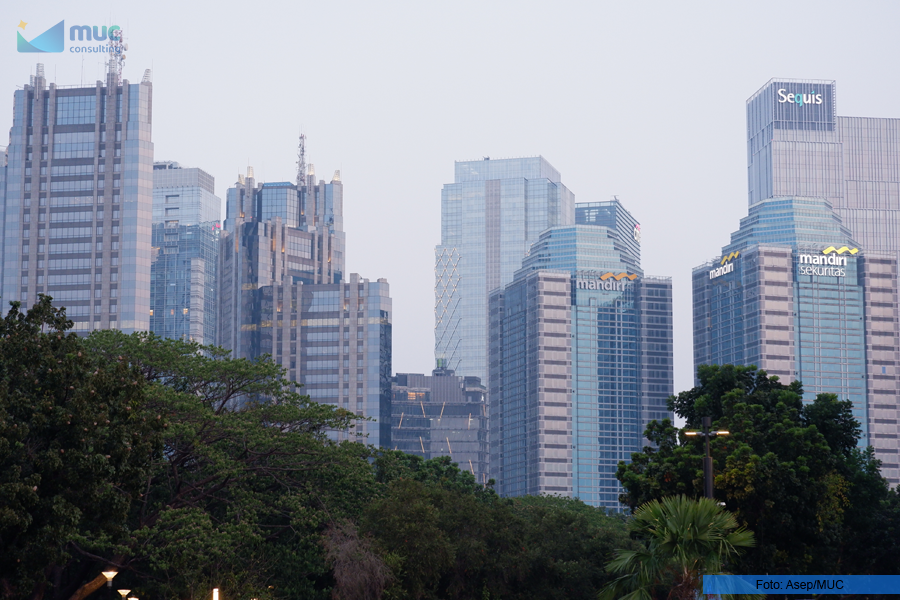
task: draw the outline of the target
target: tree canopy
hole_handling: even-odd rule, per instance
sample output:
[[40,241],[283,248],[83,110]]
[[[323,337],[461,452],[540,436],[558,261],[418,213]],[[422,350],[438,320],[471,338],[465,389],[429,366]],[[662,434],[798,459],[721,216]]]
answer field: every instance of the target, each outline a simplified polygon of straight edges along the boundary
[[[857,448],[861,428],[852,413],[852,403],[830,394],[819,394],[812,402],[803,403],[801,382],[785,384],[754,367],[705,365],[698,369],[699,386],[669,398],[669,408],[687,421],[685,430],[699,428],[702,417],[712,417],[713,429],[730,431],[730,435],[712,438],[710,446],[715,468],[715,494],[742,524],[755,532],[758,546],[745,554],[740,567],[746,573],[798,574],[811,573],[884,573],[886,555],[896,544],[865,552],[852,552],[866,535],[878,535],[878,522],[888,527],[896,518],[896,493],[890,492],[871,450]],[[654,444],[633,455],[631,464],[619,463],[618,477],[626,491],[620,500],[633,509],[646,502],[677,494],[701,497],[703,439],[686,436],[667,420],[649,424],[645,436]]]
[[115,587],[129,589],[139,597],[208,598],[211,587],[220,587],[223,597],[282,598],[593,598],[609,579],[604,566],[615,549],[632,546],[623,519],[572,499],[548,497],[505,500],[446,458],[427,460],[354,442],[334,442],[328,432],[348,429],[358,417],[342,409],[312,402],[285,379],[283,369],[268,360],[232,359],[225,350],[146,334],[97,331],[84,339],[68,332],[72,324],[44,298],[24,315],[16,304],[0,325],[0,594],[4,598],[81,600],[105,586],[101,570],[116,568]]
[[667,598],[694,600],[702,590],[702,582],[705,575],[722,574],[728,561],[737,557],[742,550],[755,546],[754,534],[744,527],[739,526],[735,517],[712,500],[706,498],[692,499],[683,494],[649,502],[636,509],[630,527],[637,537],[645,542],[645,546],[637,550],[620,550],[609,564],[610,572],[620,575],[601,592],[598,600],[650,600],[660,591],[665,590]]

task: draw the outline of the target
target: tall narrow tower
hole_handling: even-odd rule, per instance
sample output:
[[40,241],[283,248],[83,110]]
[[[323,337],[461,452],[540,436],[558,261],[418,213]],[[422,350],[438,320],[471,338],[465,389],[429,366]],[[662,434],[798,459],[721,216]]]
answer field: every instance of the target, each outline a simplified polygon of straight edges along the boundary
[[117,328],[127,332],[149,329],[150,269],[152,192],[151,81],[133,84],[121,79],[121,57],[111,61],[107,80],[88,87],[57,88],[54,83],[48,85],[40,65],[30,84],[15,92],[13,118],[5,169],[5,202],[0,208],[3,226],[2,310],[5,314],[12,299],[30,307],[41,293],[52,296],[55,306],[64,306],[76,332],[87,333],[95,329]]
[[442,211],[441,242],[435,249],[435,356],[438,363],[462,376],[475,376],[486,382],[488,373],[487,356],[488,294],[510,282],[532,243],[550,226],[574,224],[574,195],[562,184],[559,172],[541,156],[528,158],[456,162],[454,182],[444,185],[441,198]]
[[300,136],[296,181],[257,183],[250,173],[228,190],[227,233],[220,242],[218,342],[238,357],[252,359],[268,354],[287,371],[288,378],[304,386],[302,391],[318,402],[336,405],[372,420],[359,423],[354,430],[334,433],[338,438],[357,439],[356,435],[367,435],[366,444],[390,446],[391,304],[387,280],[372,281],[344,272],[343,186],[337,171],[330,182],[316,181],[313,168],[305,162],[305,136]]

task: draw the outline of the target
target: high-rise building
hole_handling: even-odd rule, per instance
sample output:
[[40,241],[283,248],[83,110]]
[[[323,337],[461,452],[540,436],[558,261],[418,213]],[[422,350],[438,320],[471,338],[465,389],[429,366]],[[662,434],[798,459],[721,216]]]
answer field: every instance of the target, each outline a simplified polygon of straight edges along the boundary
[[[236,357],[253,358],[268,354],[287,370],[289,379],[305,386],[301,391],[316,401],[335,405],[374,420],[361,422],[351,438],[366,435],[365,443],[388,447],[390,442],[391,358],[391,301],[388,282],[381,278],[375,282],[344,272],[343,189],[338,171],[330,182],[315,182],[315,171],[302,162],[305,139],[301,137],[301,156],[298,183],[256,184],[251,169],[227,194],[227,229],[220,240],[218,343],[233,352]],[[346,437],[348,432],[335,432],[338,439]]]
[[429,459],[448,455],[462,470],[471,472],[478,483],[487,484],[489,458],[486,395],[486,389],[477,377],[459,377],[451,370],[437,368],[429,375],[399,373],[392,379],[392,405],[391,448]]
[[836,116],[836,90],[835,81],[772,79],[747,101],[749,200],[751,206],[769,198],[780,197],[815,197],[827,200],[863,249],[869,252],[890,252],[900,257],[900,143],[900,119]]
[[632,244],[637,221],[617,201],[578,206],[598,209],[621,218],[591,225],[581,224],[552,228],[542,233],[510,284],[490,295],[490,372],[489,389],[491,457],[490,471],[502,496],[548,493],[577,497],[590,504],[617,510],[621,488],[615,476],[618,462],[627,460],[644,445],[643,432],[648,421],[672,417],[666,406],[666,398],[673,393],[673,335],[671,278],[644,276]]
[[456,162],[454,183],[443,185],[441,243],[436,247],[435,318],[435,358],[460,375],[487,378],[487,298],[489,293],[510,283],[529,248],[541,232],[552,226],[574,224],[574,195],[562,184],[559,172],[542,157]]
[[900,391],[900,321],[897,308],[898,286],[897,264],[894,253],[870,251],[858,243],[826,198],[778,197],[754,203],[718,259],[693,269],[694,367],[704,364],[754,365],[786,382],[798,380],[803,384],[805,401],[813,400],[818,393],[835,393],[840,400],[850,400],[862,429],[861,446],[872,445],[883,464],[882,472],[895,486],[900,480],[900,441],[898,395]]
[[155,161],[153,165],[153,223],[164,223],[171,227],[179,225],[197,225],[203,223],[216,223],[221,221],[221,199],[215,195],[215,178],[200,168],[187,168],[174,161]]
[[208,345],[216,344],[217,278],[221,201],[215,194],[213,177],[199,168],[183,168],[177,162],[166,161],[153,164],[153,216],[151,270],[151,302],[150,331],[163,337],[185,339]]
[[119,67],[113,59],[107,79],[92,86],[59,86],[47,83],[42,64],[25,88],[14,92],[13,122],[5,163],[5,200],[0,208],[3,227],[2,309],[0,315],[8,311],[8,301],[17,300],[30,307],[41,293],[52,296],[55,306],[64,306],[76,332],[85,333],[95,329],[115,328],[129,332],[149,329],[150,269],[153,145],[151,141],[151,85],[149,69],[140,84],[121,80]]

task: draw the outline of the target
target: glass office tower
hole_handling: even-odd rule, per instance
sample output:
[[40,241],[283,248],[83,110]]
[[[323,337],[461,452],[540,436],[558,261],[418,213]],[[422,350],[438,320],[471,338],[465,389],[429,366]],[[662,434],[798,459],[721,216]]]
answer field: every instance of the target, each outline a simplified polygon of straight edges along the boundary
[[392,381],[392,415],[391,448],[429,459],[448,455],[462,470],[471,472],[478,483],[488,484],[488,439],[486,389],[477,377],[459,377],[451,370],[437,368],[430,375],[403,373],[397,374]]
[[883,464],[882,474],[895,485],[900,477],[898,446],[898,370],[900,366],[900,325],[897,308],[897,265],[893,254],[866,250],[858,244],[829,201],[820,198],[782,197],[755,203],[719,259],[696,267],[693,272],[694,364],[753,364],[786,382],[800,380],[804,387],[804,399],[810,401],[819,393],[833,393],[853,403],[853,412],[863,428],[860,446],[872,445]]
[[868,251],[889,252],[900,258],[900,118],[841,117],[836,115],[836,90],[835,81],[772,79],[747,101],[749,204],[753,205],[771,197],[818,197],[828,201],[860,246]]
[[[643,432],[648,421],[673,417],[666,407],[666,398],[673,393],[672,279],[644,276],[630,243],[635,222],[632,217],[623,235],[617,228],[598,225],[578,225],[552,228],[542,233],[510,285],[490,295],[490,379],[491,473],[502,496],[549,493],[577,497],[590,504],[618,510],[621,489],[615,475],[619,461],[630,461],[632,452],[639,452],[644,444]],[[620,205],[605,207],[625,211]]]
[[640,262],[641,228],[637,221],[616,198],[611,201],[601,202],[575,203],[575,223],[580,224],[601,226],[613,229],[622,234],[617,239],[638,262]]
[[391,387],[392,309],[388,283],[384,278],[373,281],[344,273],[343,188],[338,171],[330,182],[316,181],[313,167],[299,183],[257,184],[250,169],[227,193],[227,230],[220,240],[218,342],[237,357],[256,358],[267,353],[286,370],[289,379],[305,386],[300,391],[315,401],[341,407],[372,421],[361,421],[350,431],[334,432],[336,439],[350,439],[378,446],[390,447],[391,419]]
[[487,297],[490,292],[509,283],[531,245],[547,227],[574,224],[574,195],[562,184],[559,172],[542,157],[455,162],[455,182],[443,185],[441,243],[436,247],[435,290],[435,357],[449,368],[462,375],[478,377],[487,381]]
[[0,210],[2,221],[2,314],[7,313],[9,300],[18,300],[29,308],[42,292],[53,297],[54,306],[64,306],[76,332],[87,333],[96,329],[116,328],[126,332],[149,330],[151,222],[152,200],[151,84],[148,70],[140,84],[120,80],[114,66],[106,78],[92,86],[58,86],[47,82],[40,64],[36,74],[22,90],[14,91],[13,122],[4,163],[5,199]]
[[167,161],[153,164],[153,218],[151,264],[151,298],[150,331],[162,337],[187,339],[206,345],[216,345],[217,277],[221,200],[214,194],[214,178],[199,168],[183,168],[177,162]]

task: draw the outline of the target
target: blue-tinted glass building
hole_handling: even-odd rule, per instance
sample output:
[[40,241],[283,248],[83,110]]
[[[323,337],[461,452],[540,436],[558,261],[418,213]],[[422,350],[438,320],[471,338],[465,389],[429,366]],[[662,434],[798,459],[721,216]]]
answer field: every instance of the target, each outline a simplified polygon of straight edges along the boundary
[[344,272],[343,187],[338,171],[330,182],[315,181],[315,172],[301,163],[299,183],[257,184],[250,169],[227,193],[227,229],[220,241],[219,282],[218,343],[238,357],[255,358],[267,354],[287,371],[288,378],[304,387],[300,391],[318,402],[336,405],[372,421],[361,421],[349,431],[333,432],[336,439],[350,439],[390,448],[391,420],[391,395],[392,307],[388,282],[384,278],[373,281]]
[[774,79],[768,82],[747,101],[748,176],[750,205],[775,197],[815,197],[827,200],[860,245],[868,251],[889,252],[900,258],[900,142],[900,119],[837,116],[836,87],[834,80]]
[[202,223],[215,223],[221,221],[221,199],[215,195],[215,181],[213,176],[198,168],[186,168],[174,161],[155,161],[153,165],[153,222],[173,225],[196,225]]
[[753,364],[785,381],[801,380],[806,401],[821,393],[833,393],[853,403],[853,413],[862,426],[861,446],[874,445],[877,457],[883,461],[882,474],[896,484],[900,475],[897,451],[898,393],[897,376],[900,365],[900,324],[897,309],[897,266],[893,254],[868,251],[859,245],[827,200],[820,198],[783,197],[766,199],[753,205],[719,258],[693,269],[694,369],[701,364]]
[[429,375],[405,373],[397,373],[392,380],[392,415],[391,448],[428,459],[448,456],[463,470],[471,473],[480,484],[487,484],[489,459],[488,433],[487,390],[476,377],[459,377],[452,370],[437,368]]
[[490,295],[490,380],[491,474],[501,495],[554,494],[577,497],[590,504],[618,510],[621,489],[615,475],[619,461],[627,461],[643,447],[646,422],[672,417],[666,408],[666,398],[673,393],[672,287],[670,278],[645,277],[632,244],[635,220],[618,204],[596,203],[624,217],[622,228],[597,224],[554,227],[541,234],[510,284]]
[[623,245],[627,248],[627,252],[640,261],[640,254],[641,232],[640,225],[630,212],[617,200],[602,202],[575,203],[575,223],[580,224],[601,226],[616,230],[623,233],[617,239],[619,244]]
[[183,168],[176,161],[154,162],[153,177],[153,219],[151,256],[150,331],[162,337],[186,339],[207,345],[216,345],[216,320],[218,308],[218,283],[217,278],[221,201],[215,194],[213,177],[199,168]]
[[149,330],[153,145],[151,139],[152,84],[148,70],[142,82],[134,84],[120,78],[114,62],[105,80],[88,87],[48,85],[41,64],[29,83],[14,93],[10,141],[2,160],[4,200],[0,208],[3,265],[0,286],[0,314],[6,314],[9,301],[18,300],[29,308],[42,293],[52,296],[55,307],[64,307],[78,334],[111,327],[127,332]]
[[542,157],[455,162],[455,182],[444,185],[441,198],[442,213],[441,242],[436,248],[435,315],[435,358],[460,375],[487,378],[487,297],[490,292],[511,282],[531,244],[550,226],[574,224],[574,195],[562,184],[559,172]]

